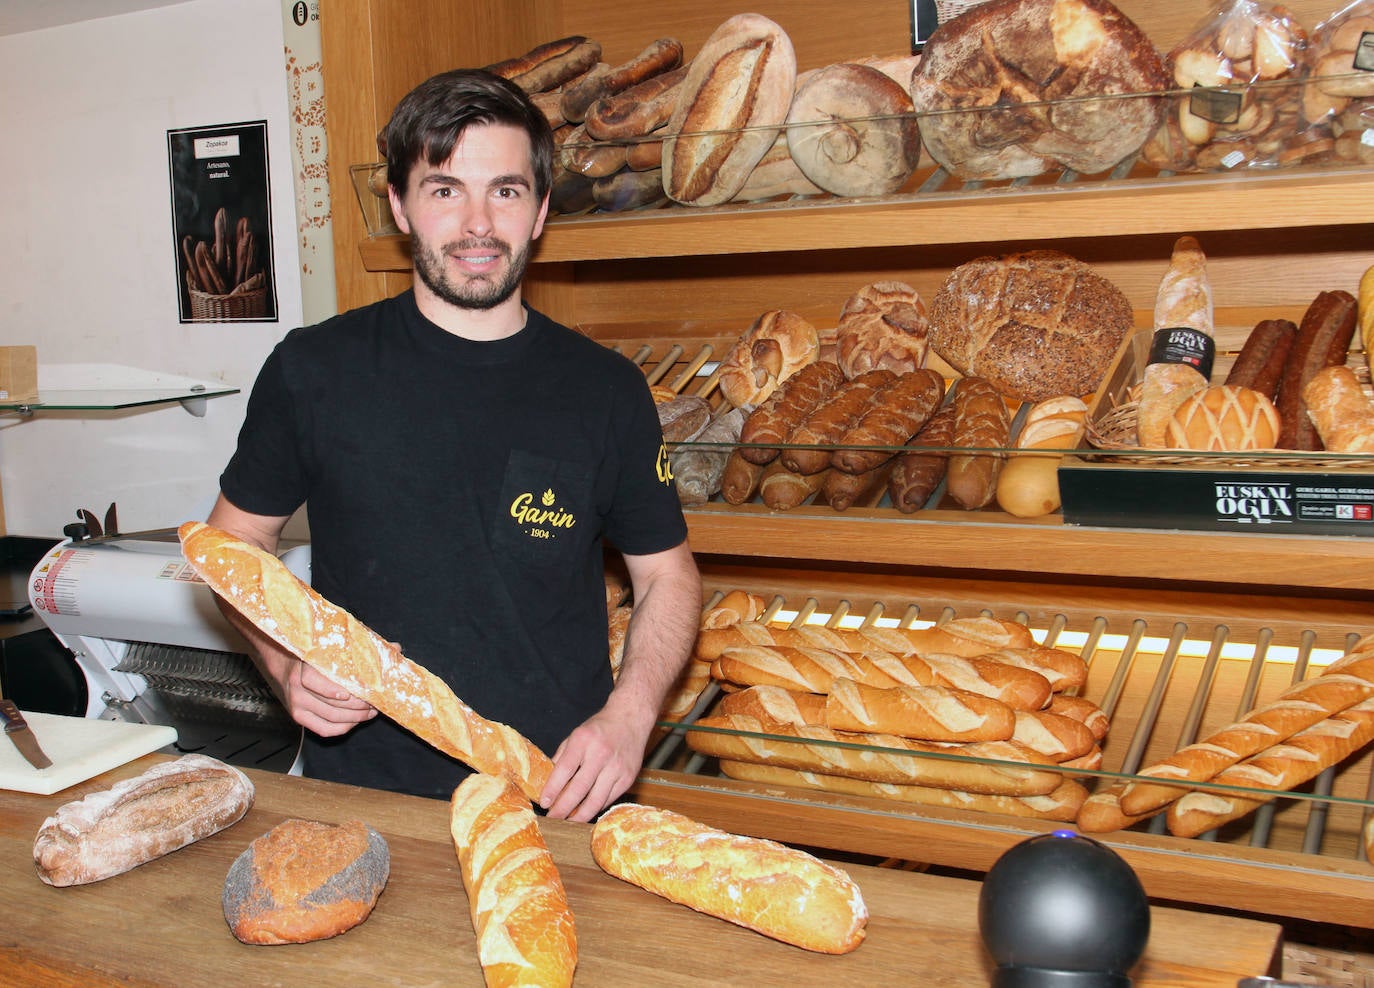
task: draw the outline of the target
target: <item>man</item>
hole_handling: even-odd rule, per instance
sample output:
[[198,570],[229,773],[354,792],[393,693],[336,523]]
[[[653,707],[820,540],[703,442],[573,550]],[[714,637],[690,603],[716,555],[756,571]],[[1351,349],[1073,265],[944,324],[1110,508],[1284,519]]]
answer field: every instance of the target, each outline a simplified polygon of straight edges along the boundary
[[[626,359],[522,305],[520,284],[532,242],[542,231],[552,173],[552,138],[545,120],[518,88],[483,71],[454,71],[429,79],[400,102],[385,132],[392,213],[412,244],[415,279],[410,292],[289,333],[268,358],[254,386],[236,449],[208,523],[272,552],[289,517],[304,502],[310,519],[313,586],[440,677],[479,714],[516,728],[553,756],[555,768],[538,802],[554,817],[588,821],[625,791],[637,773],[660,705],[693,646],[701,601],[700,583],[663,449],[661,430],[642,372]],[[222,604],[256,649],[260,666],[294,719],[306,728],[305,769],[307,775],[446,799],[467,771],[279,648]],[[611,687],[602,565],[603,536],[623,554],[636,604],[618,681]]]

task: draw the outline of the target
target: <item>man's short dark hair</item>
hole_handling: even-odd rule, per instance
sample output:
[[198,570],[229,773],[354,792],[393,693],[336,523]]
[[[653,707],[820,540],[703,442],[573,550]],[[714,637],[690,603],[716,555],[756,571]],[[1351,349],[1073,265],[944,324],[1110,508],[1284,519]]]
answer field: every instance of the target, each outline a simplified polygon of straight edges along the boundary
[[403,196],[412,167],[422,159],[434,167],[447,161],[463,133],[472,125],[505,124],[524,130],[530,138],[535,194],[541,201],[550,189],[552,178],[553,139],[547,120],[517,85],[484,70],[460,69],[437,74],[420,84],[399,102],[383,132],[389,183]]

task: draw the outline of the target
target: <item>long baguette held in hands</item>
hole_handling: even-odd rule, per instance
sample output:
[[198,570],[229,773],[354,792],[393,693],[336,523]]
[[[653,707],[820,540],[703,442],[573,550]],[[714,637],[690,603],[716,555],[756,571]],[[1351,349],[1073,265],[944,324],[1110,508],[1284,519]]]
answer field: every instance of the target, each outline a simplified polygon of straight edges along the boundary
[[667,899],[793,945],[818,952],[842,955],[856,949],[864,939],[868,913],[858,885],[844,871],[804,852],[770,840],[732,834],[709,827],[680,814],[641,804],[626,803],[614,806],[600,817],[592,830],[591,847],[594,860],[607,873]]
[[487,988],[518,988],[525,985],[552,988],[571,985],[577,961],[577,941],[574,920],[560,876],[540,832],[531,805],[508,780],[474,772],[455,789],[450,804],[450,826],[477,940],[478,954]]
[[462,702],[442,680],[404,656],[398,645],[386,641],[345,610],[334,605],[301,581],[275,556],[203,523],[186,521],[178,530],[185,558],[201,578],[267,636],[338,684],[438,749],[487,774],[510,778],[530,800],[537,799],[553,768],[549,757],[510,726],[483,718]]

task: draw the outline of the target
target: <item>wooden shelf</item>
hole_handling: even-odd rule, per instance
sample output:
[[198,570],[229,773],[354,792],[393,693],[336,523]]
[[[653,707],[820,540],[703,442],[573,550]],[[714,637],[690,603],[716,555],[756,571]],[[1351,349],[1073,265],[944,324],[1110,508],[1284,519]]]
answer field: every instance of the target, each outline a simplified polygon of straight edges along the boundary
[[[1216,174],[1108,181],[1018,185],[867,200],[805,200],[701,209],[677,207],[553,219],[547,225],[534,260],[540,263],[932,245],[1059,239],[1103,235],[1105,224],[1113,237],[1176,232],[1181,227],[1225,231],[1374,223],[1374,198],[1367,191],[1374,168],[1332,170],[1254,171],[1242,175]],[[410,271],[409,239],[399,236],[379,236],[364,241],[359,248],[364,268],[370,272]]]

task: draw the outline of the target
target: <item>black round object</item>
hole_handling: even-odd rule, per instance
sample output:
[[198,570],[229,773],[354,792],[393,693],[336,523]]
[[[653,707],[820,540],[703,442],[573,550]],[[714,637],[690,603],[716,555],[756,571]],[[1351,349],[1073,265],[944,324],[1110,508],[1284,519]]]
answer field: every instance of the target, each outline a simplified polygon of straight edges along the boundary
[[1147,897],[1135,873],[1121,857],[1101,843],[1068,830],[1060,830],[1023,841],[1003,854],[985,876],[979,898],[979,923],[984,943],[998,966],[992,985],[996,988],[1122,988],[1132,984],[1127,974],[1143,953],[1149,936],[1150,916]]

